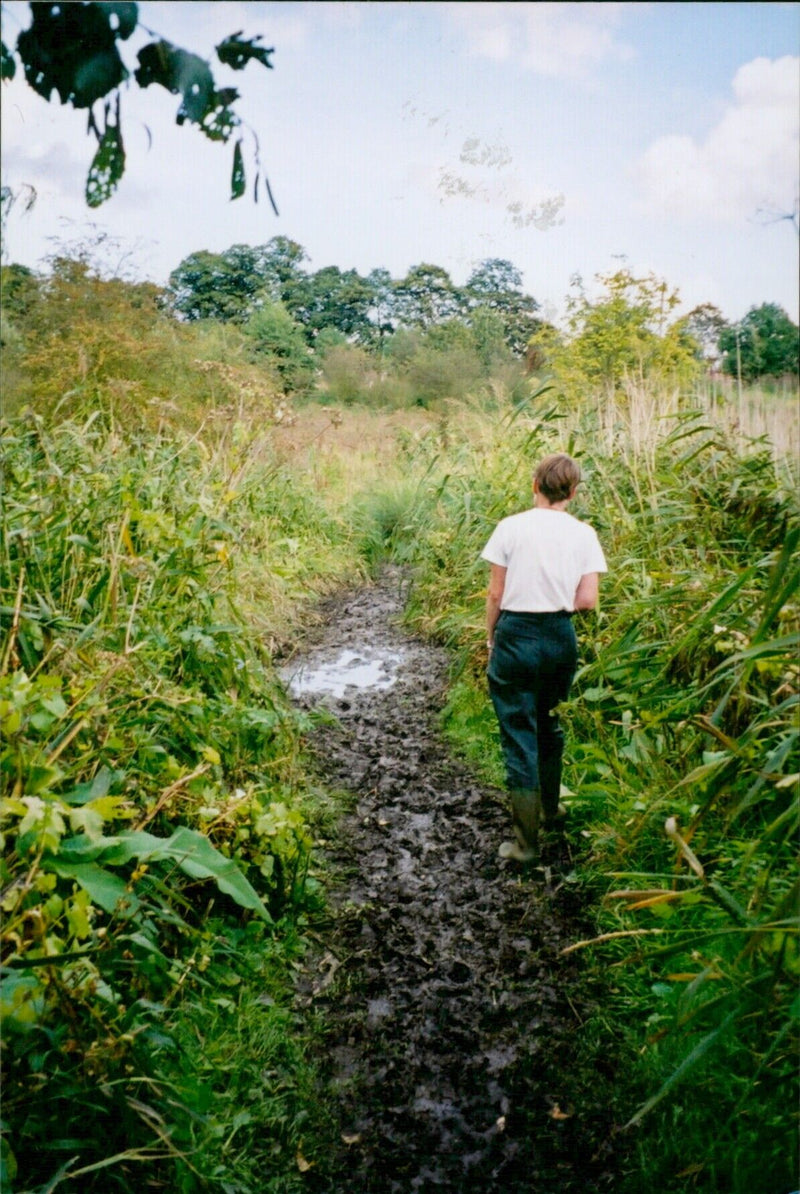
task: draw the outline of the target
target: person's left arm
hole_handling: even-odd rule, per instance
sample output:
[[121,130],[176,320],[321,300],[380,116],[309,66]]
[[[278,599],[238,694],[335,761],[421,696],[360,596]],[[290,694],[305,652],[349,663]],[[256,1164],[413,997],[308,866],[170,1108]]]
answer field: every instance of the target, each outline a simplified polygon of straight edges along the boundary
[[491,571],[486,602],[486,616],[487,646],[491,652],[493,644],[494,631],[501,609],[501,604],[505,586],[507,567],[496,564],[491,564]]

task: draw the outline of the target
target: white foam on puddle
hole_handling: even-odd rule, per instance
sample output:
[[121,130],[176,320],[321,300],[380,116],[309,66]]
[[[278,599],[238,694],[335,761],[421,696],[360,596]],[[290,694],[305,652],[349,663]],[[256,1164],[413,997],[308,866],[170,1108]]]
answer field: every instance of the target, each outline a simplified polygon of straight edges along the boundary
[[327,694],[338,698],[344,696],[348,688],[369,689],[388,689],[395,683],[399,666],[403,659],[403,652],[385,648],[378,648],[357,652],[348,648],[342,650],[335,659],[314,661],[313,657],[295,668],[290,666],[280,670],[280,674],[292,694],[296,697],[319,694]]

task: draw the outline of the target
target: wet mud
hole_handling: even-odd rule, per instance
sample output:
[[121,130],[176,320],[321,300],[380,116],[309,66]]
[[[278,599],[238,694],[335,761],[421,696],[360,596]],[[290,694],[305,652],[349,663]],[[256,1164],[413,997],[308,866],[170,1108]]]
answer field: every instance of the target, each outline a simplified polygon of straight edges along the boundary
[[621,1163],[612,1115],[613,1047],[588,1045],[583,1029],[598,1000],[579,954],[563,956],[561,950],[588,930],[569,835],[544,840],[538,863],[524,868],[497,857],[497,846],[508,835],[509,817],[502,793],[484,787],[449,754],[435,727],[446,683],[447,654],[404,633],[398,624],[404,598],[402,573],[389,569],[377,584],[329,602],[314,644],[283,671],[299,705],[330,710],[337,720],[314,731],[311,742],[325,783],[352,792],[352,806],[333,839],[320,845],[336,881],[330,894],[332,913],[300,983],[299,1002],[319,1014],[327,1026],[322,1066],[327,1100],[338,1126],[340,1153],[327,1173],[309,1171],[309,1189],[332,1194],[408,1194],[431,1191],[519,1194],[585,1194],[616,1189]]

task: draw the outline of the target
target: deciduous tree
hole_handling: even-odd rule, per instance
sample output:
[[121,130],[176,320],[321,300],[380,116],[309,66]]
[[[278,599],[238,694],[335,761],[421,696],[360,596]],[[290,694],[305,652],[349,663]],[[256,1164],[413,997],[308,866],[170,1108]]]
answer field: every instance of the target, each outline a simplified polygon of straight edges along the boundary
[[627,378],[644,378],[658,374],[665,376],[689,375],[696,366],[692,342],[679,322],[670,318],[679,301],[679,293],[653,274],[637,278],[626,268],[611,274],[598,276],[605,293],[596,301],[589,298],[579,277],[573,279],[573,292],[568,298],[568,335],[563,345],[556,349],[559,370],[614,390]]
[[174,310],[188,321],[211,318],[225,321],[244,322],[265,300],[282,301],[296,280],[302,276],[302,263],[306,258],[305,250],[296,242],[278,235],[262,246],[235,245],[221,253],[195,252],[183,260],[170,276],[170,291]]
[[267,302],[252,314],[244,329],[252,340],[255,352],[264,358],[267,364],[272,366],[285,393],[302,393],[307,390],[313,378],[314,368],[302,329],[280,302]]
[[536,312],[540,306],[533,297],[522,291],[522,274],[509,260],[491,258],[483,260],[469,277],[464,290],[465,305],[471,320],[475,318],[474,312],[478,309],[488,310],[497,314],[501,320],[505,344],[516,358],[524,357],[529,340],[537,325]]
[[403,279],[395,284],[395,311],[398,322],[406,326],[426,328],[459,314],[461,305],[460,296],[447,271],[441,267],[427,263],[422,263],[411,268]]
[[734,377],[740,372],[743,379],[752,380],[766,376],[798,375],[800,368],[798,356],[800,349],[799,330],[782,307],[773,303],[766,303],[750,309],[739,323],[725,328],[720,336],[720,348],[723,353],[723,369]]
[[298,274],[282,288],[282,300],[295,319],[303,326],[309,343],[313,345],[320,332],[328,328],[336,329],[349,339],[367,343],[371,340],[372,327],[369,314],[374,300],[374,292],[368,281],[360,276],[354,268],[343,272],[336,266],[328,266],[312,274]]
[[694,308],[684,319],[684,325],[687,332],[696,341],[701,358],[709,365],[714,366],[720,361],[720,337],[728,325],[719,308],[709,302]]

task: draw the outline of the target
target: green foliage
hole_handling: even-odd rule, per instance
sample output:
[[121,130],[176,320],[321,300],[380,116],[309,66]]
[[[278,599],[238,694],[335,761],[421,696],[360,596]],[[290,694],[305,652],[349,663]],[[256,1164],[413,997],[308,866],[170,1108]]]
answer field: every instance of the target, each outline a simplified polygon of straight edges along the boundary
[[260,302],[267,288],[260,266],[260,252],[245,246],[233,246],[223,254],[215,254],[204,251],[191,254],[171,273],[169,281],[175,311],[188,320],[213,319],[236,322],[244,321]]
[[243,323],[264,301],[279,301],[287,288],[299,274],[305,254],[300,246],[284,237],[275,237],[262,246],[235,245],[221,253],[197,252],[184,259],[170,275],[169,294],[174,311],[189,321],[210,319]]
[[459,310],[459,296],[447,271],[436,265],[422,263],[411,268],[404,278],[395,283],[393,306],[396,320],[404,326],[425,328],[456,316]]
[[781,307],[772,303],[765,303],[757,307],[752,307],[739,323],[722,329],[719,338],[719,346],[723,355],[723,370],[729,374],[750,381],[763,377],[797,376],[800,371],[800,331]]
[[406,375],[417,403],[425,407],[436,405],[447,399],[461,399],[473,392],[482,375],[481,362],[473,348],[456,346],[441,348],[425,343],[414,356],[407,366]]
[[369,389],[374,386],[376,375],[373,361],[363,349],[341,342],[332,344],[326,336],[327,345],[322,364],[322,374],[327,392],[333,401],[345,405],[369,401]]
[[[315,1076],[307,1060],[308,1032],[300,1023],[291,1003],[293,969],[302,963],[303,947],[295,928],[286,922],[271,932],[252,922],[244,927],[215,916],[185,936],[186,956],[157,982],[161,960],[140,933],[120,943],[131,955],[129,973],[148,972],[153,998],[131,998],[115,1042],[107,1041],[81,1066],[74,1038],[54,1032],[47,1038],[32,1029],[15,1046],[28,1057],[32,1074],[24,1092],[13,1081],[4,1090],[6,1111],[14,1123],[24,1109],[25,1134],[37,1147],[19,1155],[19,1177],[28,1188],[47,1189],[58,1172],[75,1188],[103,1193],[110,1189],[140,1191],[142,1183],[190,1194],[208,1189],[244,1193],[300,1191],[305,1180],[298,1167],[298,1156],[324,1161],[332,1129],[314,1105]],[[4,1139],[6,1161],[14,1165],[18,1136]]]
[[23,318],[29,314],[38,297],[39,293],[36,275],[27,267],[18,264],[0,265],[0,304],[4,316]]
[[48,416],[101,417],[110,425],[116,417],[128,425],[153,428],[166,424],[194,427],[206,417],[228,418],[231,411],[255,409],[270,422],[284,417],[283,397],[268,372],[248,363],[248,341],[235,329],[184,327],[174,321],[163,308],[162,293],[150,283],[135,284],[99,277],[88,258],[56,258],[49,276],[33,279],[16,266],[3,267],[3,286],[11,292],[14,311],[11,338],[5,323],[6,348],[0,360],[5,410],[11,414],[29,405]]
[[[312,806],[300,760],[302,720],[288,707],[263,643],[287,627],[286,595],[295,607],[322,575],[353,568],[341,527],[328,517],[312,491],[295,486],[256,439],[210,451],[196,437],[127,437],[92,420],[83,428],[64,422],[48,432],[42,419],[30,415],[4,427],[4,491],[0,611],[0,814],[3,836],[4,971],[0,980],[5,1059],[6,1170],[16,1165],[26,1189],[45,1184],[61,1171],[88,1191],[139,1189],[136,1162],[163,1169],[169,1188],[203,1188],[187,1146],[213,1154],[235,1129],[240,1106],[211,1116],[204,1086],[174,1043],[195,998],[225,999],[219,939],[248,917],[269,929],[271,957],[281,957],[283,925],[316,904],[315,879],[309,874]],[[302,1126],[286,1122],[281,1080],[261,1077],[259,1090],[275,1116],[261,1125],[296,1154]],[[283,1040],[281,1067],[290,1075],[301,1065],[300,1046]],[[286,1168],[266,1141],[259,1163],[270,1174]],[[227,927],[219,934],[206,925],[211,906]],[[258,616],[248,586],[258,589]]]
[[688,1164],[697,1190],[746,1192],[790,1188],[796,1164],[796,1133],[789,1108],[796,1106],[796,987],[798,968],[794,843],[800,824],[800,737],[797,726],[800,525],[795,499],[779,484],[772,456],[756,443],[739,454],[724,437],[690,414],[663,421],[647,443],[611,458],[602,451],[596,412],[586,408],[574,416],[571,433],[559,429],[556,410],[541,399],[488,427],[451,428],[446,456],[417,462],[427,473],[398,550],[415,564],[411,621],[458,650],[459,677],[446,712],[447,732],[495,783],[499,777],[499,750],[483,674],[483,614],[486,577],[479,553],[497,519],[529,503],[530,468],[546,452],[564,448],[580,457],[587,487],[574,512],[593,521],[607,550],[611,571],[602,586],[602,610],[577,623],[583,666],[564,716],[569,728],[566,775],[572,821],[592,849],[581,870],[606,898],[598,914],[597,941],[582,943],[602,967],[615,962],[624,995],[602,1010],[605,1021],[627,1037],[636,1066],[623,1080],[644,1095],[627,1109],[643,1162],[632,1186],[679,1191]]
[[[16,50],[28,84],[49,103],[55,91],[60,103],[89,111],[88,127],[99,143],[86,183],[86,204],[97,207],[114,194],[124,172],[125,160],[121,124],[121,86],[132,76],[142,90],[155,83],[181,98],[175,121],[180,125],[189,120],[211,139],[226,142],[241,123],[234,106],[239,94],[235,88],[217,88],[211,69],[202,58],[162,39],[152,40],[137,53],[138,65],[132,73],[122,60],[119,42],[127,41],[140,25],[138,4],[129,2],[72,4],[30,3],[31,23],[17,38]],[[252,59],[271,69],[270,55],[274,52],[258,46],[259,37],[244,41],[238,32],[215,47],[219,61],[233,70],[243,69]],[[240,141],[235,145],[232,199],[244,192],[244,170]],[[11,78],[17,70],[13,52],[2,43],[2,78]],[[103,101],[103,128],[98,123],[94,106]],[[258,176],[253,195],[258,199]],[[256,153],[256,173],[260,168]]]
[[510,262],[490,258],[472,273],[466,288],[458,289],[443,269],[427,263],[413,267],[403,279],[395,281],[385,269],[374,269],[367,277],[330,265],[310,274],[302,266],[308,255],[296,242],[277,236],[265,245],[256,247],[236,245],[222,253],[195,252],[185,259],[170,276],[170,293],[174,310],[187,320],[216,319],[243,322],[267,301],[280,301],[305,332],[307,343],[321,356],[332,341],[328,337],[338,335],[350,343],[379,353],[383,360],[388,342],[401,333],[416,329],[431,334],[430,346],[452,348],[454,335],[462,347],[477,351],[485,371],[510,357],[521,358],[536,322],[537,303],[521,290],[521,275]]
[[372,337],[372,326],[369,316],[373,301],[373,291],[367,280],[361,278],[355,270],[341,271],[337,266],[328,266],[310,275],[299,275],[285,284],[282,290],[283,302],[294,318],[304,329],[308,343],[314,345],[319,334],[328,329],[337,330],[348,339],[368,343]]
[[254,352],[267,360],[275,372],[285,394],[305,393],[308,389],[314,374],[314,364],[310,356],[302,330],[282,303],[265,303],[251,315],[244,329],[246,334],[252,340]]
[[287,925],[280,945],[253,925],[242,931],[220,923],[204,934],[204,948],[221,958],[212,985],[195,983],[185,999],[174,1029],[175,1050],[169,1055],[167,1073],[193,1114],[184,1119],[178,1143],[188,1160],[177,1164],[181,1191],[212,1189],[288,1194],[306,1189],[308,1180],[297,1161],[324,1169],[327,1152],[333,1151],[332,1127],[315,1101],[316,1079],[307,1059],[308,1028],[291,1005],[294,969],[303,963],[303,939]]
[[575,291],[568,299],[568,334],[562,344],[551,341],[547,346],[555,372],[559,379],[576,391],[587,384],[600,386],[611,392],[622,388],[625,383],[661,378],[676,382],[688,381],[696,370],[695,345],[681,321],[669,322],[670,315],[679,301],[677,292],[670,290],[667,283],[654,277],[635,278],[627,268],[598,278],[606,292],[598,301],[588,298],[579,277],[575,283]]
[[390,485],[384,484],[380,489],[363,494],[354,502],[351,515],[358,538],[359,551],[372,570],[390,558],[398,559],[403,557],[404,545],[413,526],[418,493],[416,484],[409,479]]
[[502,338],[509,351],[517,358],[523,357],[530,339],[538,322],[535,315],[539,305],[531,296],[522,292],[522,275],[510,262],[503,259],[486,259],[474,270],[467,282],[465,289],[465,299],[470,312],[470,321],[474,327],[477,311],[488,311],[496,316],[502,329]]
[[126,157],[121,135],[119,94],[113,124],[107,112],[104,130],[100,136],[98,147],[87,177],[85,193],[87,205],[91,207],[99,206],[115,192],[124,172]]
[[[300,1190],[299,1158],[321,1176],[331,1126],[317,1109],[291,989],[306,919],[320,899],[310,840],[323,810],[302,764],[303,718],[288,708],[270,660],[315,593],[389,557],[414,566],[413,624],[455,648],[457,675],[445,714],[446,729],[492,785],[502,769],[483,673],[485,567],[478,554],[497,519],[527,504],[534,458],[559,448],[580,456],[586,482],[574,512],[597,525],[611,564],[599,614],[578,621],[584,665],[567,708],[571,821],[590,854],[579,861],[581,882],[604,897],[594,932],[582,955],[612,980],[601,1014],[581,1032],[621,1034],[636,1065],[619,1079],[642,1164],[632,1181],[678,1194],[689,1176],[697,1191],[768,1194],[790,1185],[798,959],[792,846],[799,826],[797,795],[798,512],[764,443],[737,446],[677,402],[666,418],[659,388],[669,369],[669,325],[654,315],[661,291],[646,291],[635,319],[618,308],[623,333],[651,353],[648,380],[619,399],[565,403],[521,384],[491,301],[378,337],[378,352],[346,343],[332,322],[316,338],[328,396],[344,403],[440,403],[438,420],[403,417],[409,428],[394,448],[395,419],[359,414],[356,440],[336,457],[334,410],[323,451],[273,443],[274,424],[293,417],[268,377],[315,364],[301,329],[274,300],[302,269],[301,246],[279,237],[257,251],[235,245],[266,335],[214,318],[184,324],[168,317],[158,290],[96,277],[86,260],[59,260],[43,279],[7,266],[1,281],[13,304],[13,335],[2,358],[7,408],[34,407],[4,426],[3,534],[0,561],[0,763],[5,967],[0,978],[5,1059],[3,1181],[42,1191],[63,1180],[91,1194],[152,1184],[175,1190]],[[388,317],[394,292],[387,271],[373,271],[373,327]],[[697,352],[684,327],[673,328],[672,349]],[[549,352],[566,354],[570,340],[552,335]],[[482,403],[452,403],[472,391]]]
[[506,326],[502,315],[490,306],[479,305],[470,312],[470,329],[472,333],[472,344],[486,373],[490,372],[493,366],[502,361],[507,354],[506,347]]
[[694,308],[684,319],[686,331],[696,342],[700,358],[713,367],[718,363],[720,356],[720,338],[728,325],[719,309],[711,303],[705,303]]

